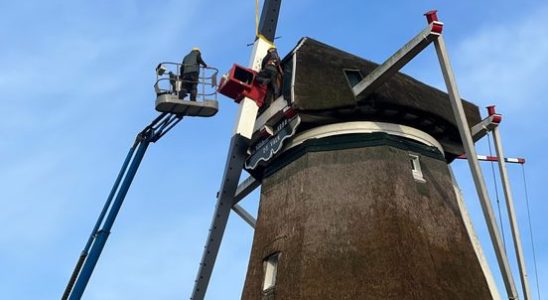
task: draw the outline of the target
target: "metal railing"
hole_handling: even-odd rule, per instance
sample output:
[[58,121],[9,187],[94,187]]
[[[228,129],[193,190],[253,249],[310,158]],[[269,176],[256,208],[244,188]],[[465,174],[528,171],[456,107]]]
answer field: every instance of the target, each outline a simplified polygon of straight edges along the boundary
[[157,95],[168,94],[176,95],[180,99],[191,92],[184,89],[185,83],[193,83],[197,84],[197,101],[212,100],[217,101],[217,81],[218,69],[213,67],[206,67],[200,66],[199,72],[198,81],[194,81],[183,79],[181,72],[182,64],[171,62],[161,62],[156,69],[156,81],[154,85],[155,91]]

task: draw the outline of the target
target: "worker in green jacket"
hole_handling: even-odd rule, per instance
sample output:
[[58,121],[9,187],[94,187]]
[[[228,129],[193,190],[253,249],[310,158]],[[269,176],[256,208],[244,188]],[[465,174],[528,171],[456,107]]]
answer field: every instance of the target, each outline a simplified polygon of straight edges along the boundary
[[183,88],[180,98],[183,99],[186,95],[186,93],[190,93],[190,101],[196,101],[197,92],[197,88],[199,77],[200,65],[207,68],[207,64],[202,60],[200,49],[195,47],[184,57],[182,62],[181,69],[181,77]]
[[281,66],[281,60],[274,46],[273,46],[268,49],[267,53],[263,59],[261,65],[261,69],[257,76],[256,80],[261,84],[267,86],[267,90],[262,108],[260,111],[265,110],[280,94],[280,87],[282,79],[283,72]]

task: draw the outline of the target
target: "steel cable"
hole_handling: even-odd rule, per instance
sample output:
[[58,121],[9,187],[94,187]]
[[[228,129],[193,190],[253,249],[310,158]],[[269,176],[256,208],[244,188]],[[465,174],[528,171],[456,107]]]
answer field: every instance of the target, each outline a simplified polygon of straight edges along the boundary
[[535,273],[536,282],[537,288],[538,299],[540,300],[541,299],[540,292],[540,287],[539,283],[537,266],[536,255],[534,240],[532,227],[531,220],[529,203],[527,186],[525,172],[524,164],[521,164],[522,168],[523,185],[524,185],[525,200],[527,209],[527,213],[529,229],[531,243]]

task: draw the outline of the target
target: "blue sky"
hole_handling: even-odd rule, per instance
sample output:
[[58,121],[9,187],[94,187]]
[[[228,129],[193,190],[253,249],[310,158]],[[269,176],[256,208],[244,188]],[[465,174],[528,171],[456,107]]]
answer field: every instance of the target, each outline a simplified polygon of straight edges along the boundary
[[[1,186],[0,197],[0,299],[59,299],[65,285],[135,135],[157,115],[154,109],[154,68],[159,61],[179,61],[192,46],[201,46],[205,62],[226,72],[233,63],[247,64],[251,48],[245,45],[254,40],[255,1],[228,0],[172,1],[34,1],[0,1],[0,136]],[[545,229],[545,219],[548,208],[543,191],[548,165],[544,152],[548,139],[544,124],[547,88],[545,71],[548,67],[548,3],[541,1],[419,1],[323,1],[302,0],[283,2],[279,22],[277,43],[281,56],[292,49],[301,37],[308,36],[380,63],[427,25],[422,13],[435,7],[445,25],[444,34],[461,94],[482,107],[493,103],[504,116],[501,131],[507,155],[527,158],[526,171],[542,297],[548,297],[548,234]],[[216,117],[207,119],[185,119],[157,144],[151,145],[131,188],[83,299],[186,299],[190,294],[210,222],[236,112],[236,104],[220,96],[220,112]],[[207,299],[238,299],[243,285],[253,232],[242,220],[232,214],[208,292]],[[477,198],[465,162],[456,162],[454,166],[476,228],[503,295],[503,288]],[[509,166],[532,290],[536,298],[536,286],[520,166]],[[434,51],[430,47],[404,68],[405,72],[431,85],[445,89]],[[256,212],[258,197],[256,192],[242,203],[249,211]],[[495,201],[490,165],[484,165],[485,175]],[[479,153],[488,154],[487,143],[478,143]],[[504,222],[507,243],[510,239],[508,224]],[[509,256],[514,261],[513,250],[509,249]]]

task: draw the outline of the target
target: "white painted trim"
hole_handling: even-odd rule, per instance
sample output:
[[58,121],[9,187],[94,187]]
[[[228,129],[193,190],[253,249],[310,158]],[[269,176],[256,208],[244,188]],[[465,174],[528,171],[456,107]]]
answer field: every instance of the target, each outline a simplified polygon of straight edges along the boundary
[[272,288],[275,287],[276,283],[278,264],[280,253],[278,252],[271,255],[264,260],[264,269],[263,288],[263,292],[267,291],[267,290]]
[[255,122],[255,119],[259,108],[254,100],[246,97],[240,103],[238,113],[237,121],[233,130],[233,134],[239,134],[249,139],[251,139]]
[[308,37],[304,37],[306,38],[303,38],[300,42],[295,48],[293,51],[295,53],[301,48],[308,39]]
[[492,273],[487,261],[484,255],[483,250],[480,243],[476,233],[471,219],[467,209],[463,198],[462,193],[454,176],[451,166],[448,166],[452,180],[452,182],[457,201],[458,207],[463,221],[465,226],[466,231],[471,242],[473,246],[476,256],[479,262],[484,275],[493,300],[502,300],[500,295]]
[[307,140],[346,134],[384,132],[391,135],[400,136],[414,140],[426,145],[436,147],[443,155],[444,151],[443,148],[439,142],[427,133],[411,127],[402,125],[382,122],[360,121],[350,122],[332,124],[318,127],[305,131],[296,136],[286,147],[286,150],[296,146]]
[[279,97],[256,119],[253,131],[254,133],[260,130],[263,126],[268,125],[274,125],[271,123],[271,119],[276,119],[272,122],[275,123],[280,119],[279,115],[281,115],[284,108],[288,106],[288,102],[284,99],[283,95]]
[[413,153],[408,153],[410,159],[412,164],[412,174],[415,180],[420,182],[425,184],[426,180],[424,178],[420,161],[420,155]]
[[292,61],[292,71],[291,86],[290,91],[291,89],[291,98],[289,102],[289,104],[291,104],[295,102],[295,84],[297,68],[297,49],[301,47],[302,43],[296,48],[296,49],[293,54]]

